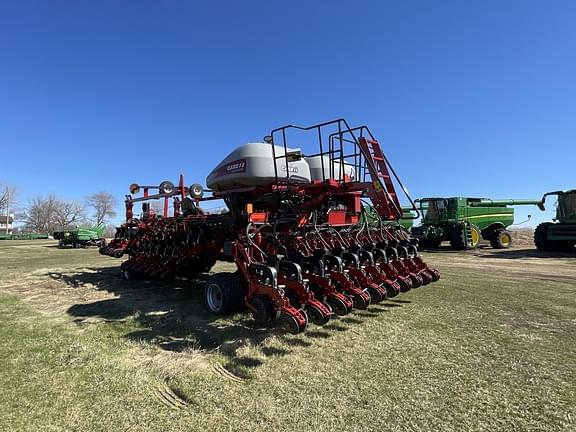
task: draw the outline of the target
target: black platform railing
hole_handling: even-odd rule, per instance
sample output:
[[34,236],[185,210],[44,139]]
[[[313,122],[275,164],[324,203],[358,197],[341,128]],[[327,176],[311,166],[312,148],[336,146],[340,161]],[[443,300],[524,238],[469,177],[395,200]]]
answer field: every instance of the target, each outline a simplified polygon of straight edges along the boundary
[[[284,183],[290,183],[290,171],[289,166],[291,155],[288,143],[288,131],[292,130],[306,132],[316,131],[317,139],[316,144],[319,151],[311,154],[307,152],[304,156],[308,158],[319,157],[322,179],[334,179],[340,182],[349,182],[353,180],[347,178],[346,168],[353,168],[356,174],[356,181],[365,176],[366,162],[360,149],[358,139],[354,131],[363,132],[369,130],[364,126],[352,129],[344,119],[337,119],[307,127],[288,125],[275,129],[270,132],[275,175],[277,184]],[[284,175],[278,172],[278,161],[284,159],[286,174]],[[277,146],[282,148],[283,154],[278,155]]]

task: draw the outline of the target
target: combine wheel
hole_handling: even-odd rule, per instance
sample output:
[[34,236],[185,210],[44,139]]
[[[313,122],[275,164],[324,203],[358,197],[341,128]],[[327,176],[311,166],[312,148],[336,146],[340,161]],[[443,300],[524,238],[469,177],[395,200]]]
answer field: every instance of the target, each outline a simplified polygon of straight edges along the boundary
[[[243,305],[244,293],[238,275],[234,273],[219,273],[209,277],[203,289],[203,301],[206,308],[211,312],[218,315],[226,315],[240,309]],[[268,308],[270,308],[269,301],[265,298]],[[255,305],[257,304],[253,301]]]
[[452,248],[456,250],[464,250],[469,248],[466,241],[466,228],[464,224],[458,224],[460,225],[455,225],[452,229],[450,233],[450,243]]
[[478,245],[481,238],[481,232],[479,228],[475,225],[473,223],[470,227],[471,234],[470,235],[470,248],[476,248]]
[[553,224],[549,222],[545,222],[538,225],[534,232],[534,242],[537,249],[541,251],[549,251],[552,249],[549,242],[548,237],[548,227]]
[[497,229],[494,233],[490,240],[491,246],[496,249],[506,249],[511,247],[512,243],[512,237],[510,232],[504,229]]
[[331,297],[331,296],[326,299],[327,304],[331,307],[335,314],[339,316],[343,316],[348,314],[351,312],[351,308],[341,299],[337,297]]
[[299,310],[299,313],[303,316],[304,320],[304,324],[299,324],[298,320],[294,316],[286,314],[282,314],[282,320],[285,327],[287,331],[293,334],[298,334],[302,332],[306,329],[308,322],[308,316],[304,310]]

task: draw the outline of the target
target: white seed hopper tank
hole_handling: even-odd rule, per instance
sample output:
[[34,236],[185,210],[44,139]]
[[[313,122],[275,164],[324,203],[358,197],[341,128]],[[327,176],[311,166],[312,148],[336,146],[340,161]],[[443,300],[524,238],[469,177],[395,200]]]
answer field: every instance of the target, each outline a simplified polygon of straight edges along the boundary
[[329,179],[333,179],[341,181],[352,182],[357,181],[356,175],[356,171],[353,165],[343,162],[337,158],[332,161],[332,168],[330,165],[330,158],[326,156],[314,156],[310,157],[304,157],[310,168],[311,178],[314,181],[321,181]]
[[[240,146],[234,150],[207,176],[206,183],[209,188],[218,192],[236,188],[259,186],[263,186],[275,183],[277,174],[279,180],[289,179],[291,182],[310,183],[311,179],[309,164],[303,159],[287,162],[283,146],[275,146],[276,166],[277,171],[275,171],[272,144],[264,143],[249,143]],[[289,149],[288,153],[300,151],[298,149]]]

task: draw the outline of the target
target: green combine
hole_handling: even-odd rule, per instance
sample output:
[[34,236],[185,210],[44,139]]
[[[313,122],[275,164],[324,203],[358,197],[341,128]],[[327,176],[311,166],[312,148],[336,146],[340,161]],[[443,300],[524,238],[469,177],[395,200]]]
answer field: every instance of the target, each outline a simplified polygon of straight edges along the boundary
[[54,239],[59,240],[59,247],[67,247],[69,246],[75,248],[93,246],[103,247],[107,245],[103,235],[106,226],[100,225],[95,227],[80,227],[74,230],[70,230],[54,232],[53,235]]
[[492,247],[497,249],[508,248],[512,245],[512,235],[507,229],[514,221],[514,209],[507,206],[524,205],[537,205],[542,211],[544,209],[542,200],[496,200],[481,198],[454,197],[450,198],[423,198],[416,201],[422,215],[421,225],[411,228],[412,236],[418,239],[420,244],[425,247],[439,247],[443,241],[449,241],[453,249],[461,250],[476,248],[481,238],[489,241]]
[[576,243],[576,188],[575,190],[548,192],[543,197],[542,202],[545,202],[546,197],[553,195],[557,196],[556,216],[553,222],[544,222],[537,227],[534,233],[534,242],[538,250],[545,251],[574,251],[574,246]]

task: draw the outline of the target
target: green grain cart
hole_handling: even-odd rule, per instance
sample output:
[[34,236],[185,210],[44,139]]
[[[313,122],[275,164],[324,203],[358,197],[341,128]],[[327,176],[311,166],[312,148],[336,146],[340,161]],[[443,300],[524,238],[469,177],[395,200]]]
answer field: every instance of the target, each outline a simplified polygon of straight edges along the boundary
[[542,202],[544,202],[547,196],[555,195],[558,197],[555,222],[546,222],[538,225],[534,233],[534,242],[538,250],[545,251],[574,251],[574,246],[576,243],[576,188],[575,190],[548,192],[543,197]]
[[421,225],[411,228],[412,237],[418,238],[421,245],[427,247],[437,247],[444,241],[449,241],[453,249],[471,249],[477,246],[481,238],[490,241],[492,247],[499,249],[511,247],[512,241],[512,236],[506,228],[514,223],[514,209],[507,206],[524,205],[537,205],[542,211],[544,209],[542,200],[496,200],[481,198],[453,197],[451,198],[424,198],[415,200],[422,214]]
[[70,230],[54,232],[53,235],[54,239],[59,240],[59,247],[65,247],[70,246],[74,248],[92,246],[102,247],[106,245],[106,240],[102,237],[105,230],[105,226],[101,225],[94,227],[81,227],[74,230]]

